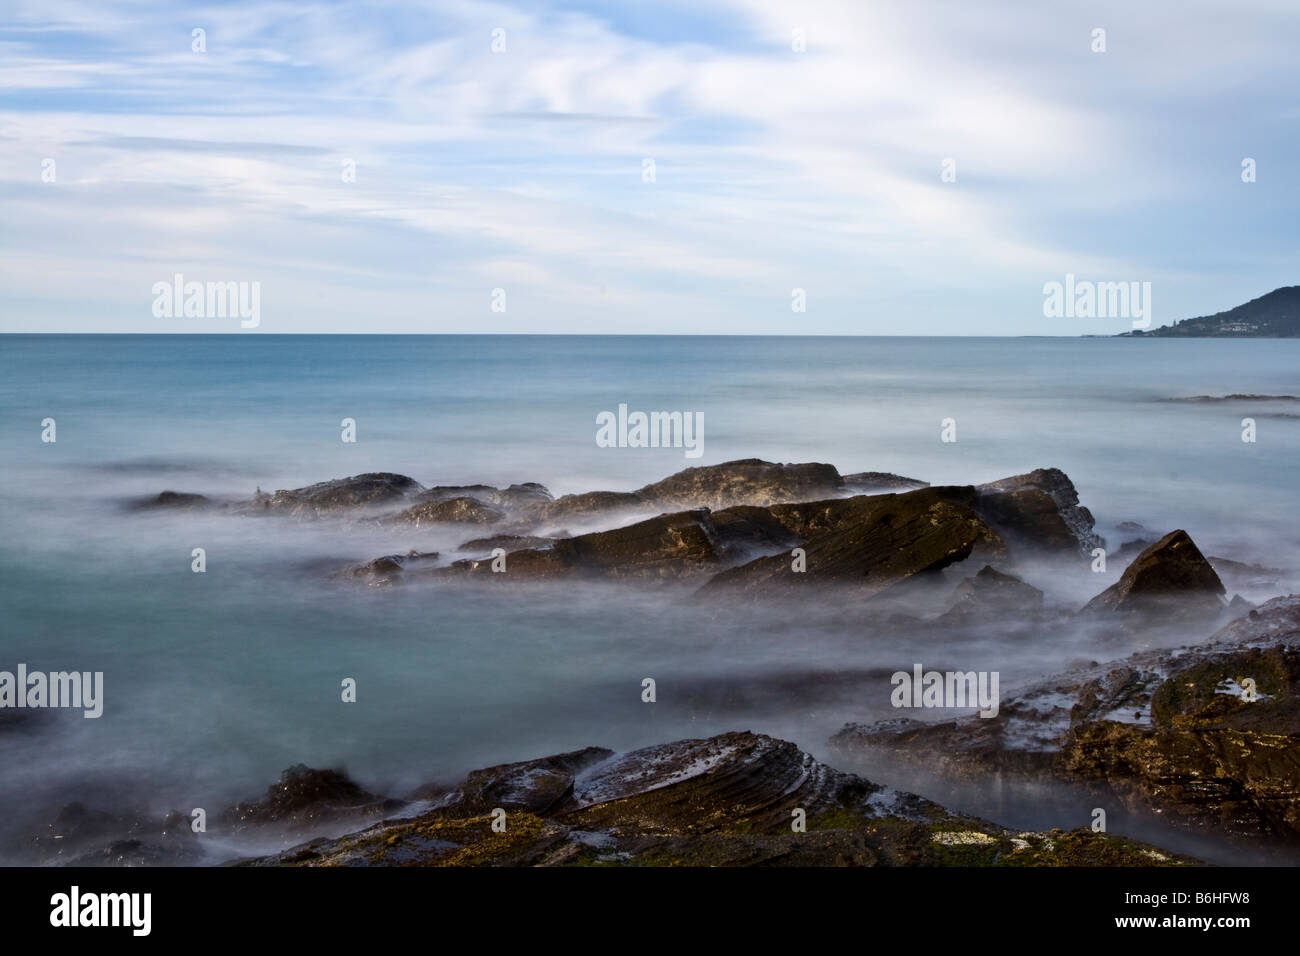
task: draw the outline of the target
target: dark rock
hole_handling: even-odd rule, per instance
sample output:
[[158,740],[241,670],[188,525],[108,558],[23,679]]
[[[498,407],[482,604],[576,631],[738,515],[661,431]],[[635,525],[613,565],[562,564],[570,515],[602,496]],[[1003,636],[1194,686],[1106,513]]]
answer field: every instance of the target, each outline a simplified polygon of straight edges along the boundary
[[384,800],[364,790],[340,771],[312,769],[300,764],[285,770],[278,783],[269,787],[263,800],[253,803],[236,805],[225,812],[222,819],[238,828],[273,823],[301,826],[338,816],[374,813],[398,808],[401,802]]
[[63,806],[56,818],[32,842],[42,863],[77,866],[178,865],[197,863],[205,855],[185,816],[175,811],[160,818],[133,811],[113,812],[91,809],[79,801]]
[[195,509],[209,506],[212,502],[206,496],[199,494],[170,491],[164,491],[153,498],[148,498],[134,502],[131,506],[136,510],[171,509]]
[[844,488],[856,494],[864,494],[907,491],[930,486],[928,482],[922,481],[884,472],[860,472],[843,476]]
[[438,552],[421,552],[412,550],[406,554],[395,554],[383,556],[359,566],[348,569],[345,573],[349,577],[364,580],[370,587],[386,587],[400,582],[403,570],[408,570],[435,562],[439,557]]
[[504,520],[506,516],[503,511],[471,497],[455,497],[439,501],[423,503],[412,507],[393,516],[389,519],[392,523],[409,523],[418,527],[423,524],[452,523],[481,524],[492,524]]
[[1090,511],[1079,504],[1079,498],[1076,488],[1066,474],[1057,468],[1046,468],[984,484],[977,487],[981,495],[1018,492],[1027,489],[1035,489],[1049,495],[1056,505],[1062,520],[1073,536],[1080,551],[1089,555],[1093,549],[1105,546],[1104,541],[1094,531],[1095,521]]
[[299,489],[277,491],[272,495],[260,494],[245,509],[285,513],[295,517],[316,517],[341,512],[399,503],[423,490],[419,484],[409,477],[390,473],[367,473],[351,477],[322,482]]
[[540,522],[552,522],[560,520],[580,520],[598,517],[607,517],[619,513],[653,510],[652,506],[635,493],[597,491],[578,494],[566,495],[551,501],[537,504],[529,512],[530,516]]
[[831,497],[842,492],[845,483],[833,465],[818,463],[779,464],[756,459],[743,459],[716,465],[688,468],[660,481],[644,486],[635,493],[644,500],[661,509],[689,509],[706,508],[717,510],[740,505],[761,506]]
[[1185,531],[1178,530],[1168,534],[1142,552],[1126,569],[1118,582],[1095,597],[1085,606],[1082,613],[1150,618],[1157,616],[1166,618],[1194,615],[1217,617],[1226,602],[1219,600],[1225,589],[1213,568],[1197,548]]
[[[506,555],[506,571],[511,578],[564,576],[617,577],[656,577],[670,579],[716,568],[723,550],[706,509],[662,515],[620,528],[556,540],[545,550],[521,550]],[[490,571],[491,560],[457,562],[441,572],[448,574]]]
[[[671,865],[753,866],[758,865],[1025,865],[1152,864],[1152,850],[1145,845],[1088,831],[1017,834],[977,818],[953,813],[917,795],[890,790],[822,764],[789,742],[745,732],[659,745],[616,756],[597,748],[473,773],[456,792],[427,813],[410,819],[387,821],[338,840],[316,840],[268,858],[246,862],[253,865],[436,865],[440,866]],[[490,812],[506,810],[506,830],[493,832]],[[1159,854],[1159,862],[1183,864],[1190,860]],[[801,817],[807,830],[791,826]]]
[[1151,811],[1168,821],[1214,833],[1255,838],[1266,835],[1274,844],[1300,847],[1300,594],[1274,600],[1223,627],[1208,643],[1196,647],[1142,652],[1126,660],[1085,667],[1036,683],[1002,705],[996,718],[964,717],[935,725],[904,720],[847,726],[832,739],[832,746],[847,757],[867,751],[962,780],[1009,772],[1034,779],[1101,788],[1131,810]]
[[419,495],[418,500],[422,503],[436,503],[461,498],[470,498],[483,504],[509,511],[523,509],[553,501],[550,493],[543,485],[533,482],[514,484],[505,489],[480,484],[457,486],[434,486]]
[[1004,552],[1000,537],[969,508],[943,500],[933,488],[914,492],[845,500],[845,505],[814,509],[799,516],[799,524],[823,519],[830,528],[809,538],[804,545],[806,572],[794,572],[789,552],[760,558],[718,574],[701,589],[701,595],[734,592],[770,595],[788,595],[802,588],[825,584],[848,585],[859,598],[872,595],[913,576],[934,572],[970,556],[979,545],[989,556]]
[[986,564],[976,575],[964,579],[955,589],[943,619],[954,622],[961,622],[1010,616],[1017,617],[1033,615],[1042,610],[1043,592],[1013,576],[998,571]]
[[604,748],[590,747],[581,750],[540,759],[507,764],[471,772],[457,790],[442,802],[442,807],[468,813],[486,813],[496,807],[527,810],[536,813],[544,813],[573,800],[574,774],[612,756],[613,752]]
[[1225,583],[1236,589],[1264,589],[1273,588],[1285,573],[1282,569],[1264,567],[1258,564],[1247,563],[1210,555],[1207,560]]
[[1131,561],[1156,542],[1156,538],[1143,538],[1124,542],[1119,549],[1112,553],[1109,557],[1115,560]]
[[498,548],[504,549],[508,552],[515,550],[548,548],[556,538],[521,535],[499,535],[491,537],[478,538],[467,541],[457,547],[458,552],[486,553]]

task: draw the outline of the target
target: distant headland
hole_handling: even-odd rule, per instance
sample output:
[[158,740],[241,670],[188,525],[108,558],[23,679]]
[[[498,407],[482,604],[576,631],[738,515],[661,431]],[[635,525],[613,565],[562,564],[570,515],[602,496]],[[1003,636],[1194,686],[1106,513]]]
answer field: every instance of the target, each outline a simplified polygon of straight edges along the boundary
[[1173,324],[1150,330],[1136,330],[1120,333],[1120,337],[1224,337],[1285,338],[1300,337],[1300,285],[1280,288],[1232,309],[1212,315],[1186,319]]

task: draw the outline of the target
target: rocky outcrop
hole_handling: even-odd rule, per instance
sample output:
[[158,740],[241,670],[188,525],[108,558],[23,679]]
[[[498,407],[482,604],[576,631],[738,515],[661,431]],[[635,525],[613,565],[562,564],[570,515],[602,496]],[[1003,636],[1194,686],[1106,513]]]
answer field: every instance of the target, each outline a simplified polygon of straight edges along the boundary
[[870,752],[958,779],[1009,773],[1096,788],[1130,809],[1155,813],[1163,819],[1216,834],[1269,838],[1282,844],[1300,847],[1300,594],[1274,600],[1226,625],[1206,645],[1139,653],[1126,660],[1090,665],[1031,685],[1002,706],[996,718],[965,717],[928,725],[911,720],[846,725],[832,740],[833,748],[847,755]]
[[243,510],[274,512],[301,518],[311,518],[399,503],[423,490],[417,482],[406,476],[390,473],[367,473],[351,477],[322,482],[302,488],[290,490],[279,490],[270,495],[263,493],[255,497]]
[[766,556],[717,574],[702,590],[701,594],[747,593],[766,596],[795,594],[799,589],[828,584],[850,587],[856,597],[869,597],[908,578],[933,572],[970,556],[978,545],[989,556],[1004,552],[1000,537],[969,508],[944,500],[933,488],[903,494],[848,499],[843,503],[823,503],[800,510],[772,509],[773,516],[784,516],[791,530],[816,530],[803,545],[805,570],[798,571],[790,553]]
[[688,468],[660,481],[642,487],[635,494],[654,507],[667,510],[707,508],[717,510],[735,506],[761,506],[826,498],[842,493],[844,482],[834,465],[818,463],[779,464],[756,459],[743,459],[716,465]]
[[597,491],[562,496],[551,501],[535,505],[528,514],[535,522],[546,523],[571,520],[580,521],[599,517],[606,518],[623,513],[652,511],[652,506],[635,493]]
[[956,814],[918,796],[888,789],[820,763],[789,742],[743,731],[655,746],[620,755],[598,748],[477,771],[423,813],[408,819],[388,820],[341,839],[319,839],[244,865],[433,865],[437,866],[672,865],[1039,865],[1086,864],[1175,865],[1193,862],[1128,840],[1087,831],[1018,834],[977,818]]
[[411,524],[417,527],[428,524],[493,524],[504,520],[506,516],[504,511],[473,498],[463,496],[418,504],[387,519],[393,524]]
[[1118,582],[1096,596],[1082,609],[1084,614],[1128,618],[1169,620],[1191,616],[1214,618],[1221,613],[1226,602],[1220,599],[1226,592],[1217,574],[1184,530],[1177,530],[1168,534],[1141,552],[1125,570]]
[[420,503],[437,503],[455,499],[470,499],[501,510],[507,513],[530,508],[553,501],[552,496],[544,486],[534,481],[520,484],[513,484],[504,489],[482,484],[455,486],[434,486],[418,495]]
[[[1014,495],[1028,491],[1036,491],[1047,495],[1055,505],[1059,518],[1082,553],[1089,554],[1093,549],[1105,546],[1103,539],[1095,532],[1095,522],[1091,512],[1080,504],[1077,490],[1067,475],[1057,468],[1045,468],[977,486],[977,490],[986,500],[998,495]],[[1035,521],[1026,525],[1025,529],[1032,532],[1035,526],[1039,527],[1038,536],[1056,535],[1055,522],[1046,508],[1032,495],[1005,504],[1003,509],[1039,515],[1048,523],[1044,526]]]
[[[581,577],[616,578],[620,577],[675,579],[717,567],[723,551],[707,510],[697,510],[657,516],[622,528],[555,540],[548,548],[519,550],[505,555],[505,569],[510,578]],[[492,571],[492,560],[461,560],[436,573],[442,576]]]

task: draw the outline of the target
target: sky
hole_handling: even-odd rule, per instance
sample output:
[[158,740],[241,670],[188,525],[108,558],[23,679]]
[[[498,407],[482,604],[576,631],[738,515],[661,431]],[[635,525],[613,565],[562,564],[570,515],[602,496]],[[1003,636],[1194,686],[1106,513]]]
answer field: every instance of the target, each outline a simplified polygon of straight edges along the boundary
[[[1150,283],[1153,326],[1224,310],[1300,279],[1300,4],[1293,0],[1005,3],[1000,0],[616,2],[226,3],[6,0],[0,12],[0,332],[681,333],[893,335],[1081,335],[1127,331],[1128,317],[1046,317],[1044,284],[1076,280]],[[256,282],[260,315],[252,329],[229,315],[159,316],[155,283]],[[1254,160],[1255,182],[1243,182],[1244,160]]]

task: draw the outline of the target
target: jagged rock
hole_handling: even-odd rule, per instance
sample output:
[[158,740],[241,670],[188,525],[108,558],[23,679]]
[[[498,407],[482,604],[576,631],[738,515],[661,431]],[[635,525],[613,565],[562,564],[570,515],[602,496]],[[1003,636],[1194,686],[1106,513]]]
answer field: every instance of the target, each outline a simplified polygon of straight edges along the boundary
[[400,808],[401,802],[378,797],[364,790],[340,771],[312,769],[300,764],[285,770],[278,783],[270,787],[261,802],[234,805],[222,815],[222,819],[237,828],[272,823],[302,826],[340,815],[360,815],[391,811]]
[[944,500],[933,488],[903,494],[847,499],[840,505],[821,503],[802,511],[772,509],[773,514],[786,514],[803,527],[821,521],[830,529],[811,536],[804,545],[806,572],[793,571],[791,555],[786,553],[762,557],[714,576],[701,591],[701,595],[731,592],[772,595],[794,593],[800,588],[826,584],[847,585],[860,597],[871,596],[903,580],[940,569],[970,556],[978,545],[990,555],[1003,553],[1000,537],[970,509]]
[[455,497],[433,502],[425,502],[400,512],[389,519],[392,523],[420,525],[443,523],[490,524],[504,520],[506,516],[503,511],[471,497]]
[[715,510],[741,505],[760,506],[830,497],[842,492],[844,483],[834,465],[818,463],[779,464],[756,459],[743,459],[715,465],[689,468],[637,490],[636,495],[654,506],[665,509],[688,509],[707,508]]
[[930,483],[885,472],[860,472],[843,476],[844,489],[857,494],[865,494],[907,491],[927,487]]
[[1177,530],[1168,534],[1142,552],[1126,569],[1118,582],[1096,596],[1083,609],[1083,614],[1127,616],[1146,619],[1158,616],[1163,618],[1196,615],[1215,617],[1223,611],[1224,602],[1219,599],[1225,590],[1217,574],[1184,530]]
[[1049,495],[1053,500],[1063,521],[1076,540],[1078,549],[1088,555],[1094,548],[1105,547],[1104,541],[1096,534],[1094,518],[1088,509],[1080,505],[1077,490],[1067,475],[1057,468],[1046,468],[976,486],[981,495],[1016,492],[1028,489],[1036,489]]
[[[477,772],[427,813],[408,819],[389,820],[337,840],[320,839],[244,865],[346,865],[535,866],[603,864],[642,865],[943,865],[1184,864],[1192,861],[1135,842],[1087,831],[1017,834],[983,820],[951,812],[921,797],[885,788],[822,764],[788,742],[744,731],[650,747],[617,756],[597,748]],[[496,807],[506,811],[506,830],[494,833],[489,815]],[[791,826],[794,819],[805,821],[804,831]]]
[[966,578],[955,588],[947,610],[942,617],[945,621],[962,622],[1008,616],[1034,615],[1043,608],[1043,592],[1013,576],[998,571],[990,565],[985,565],[976,575]]
[[322,482],[298,489],[277,491],[272,495],[261,494],[246,506],[246,510],[280,512],[296,517],[314,517],[351,510],[398,503],[424,490],[419,484],[409,477],[391,473],[367,473],[346,478]]
[[1001,706],[996,718],[963,717],[940,723],[895,721],[848,725],[831,739],[833,748],[847,757],[868,751],[959,779],[1006,773],[1102,788],[1129,808],[1153,811],[1163,819],[1217,833],[1258,838],[1261,834],[1291,846],[1300,846],[1300,595],[1275,599],[1224,626],[1203,646],[1141,652],[1126,660],[1091,665],[1035,683]]

